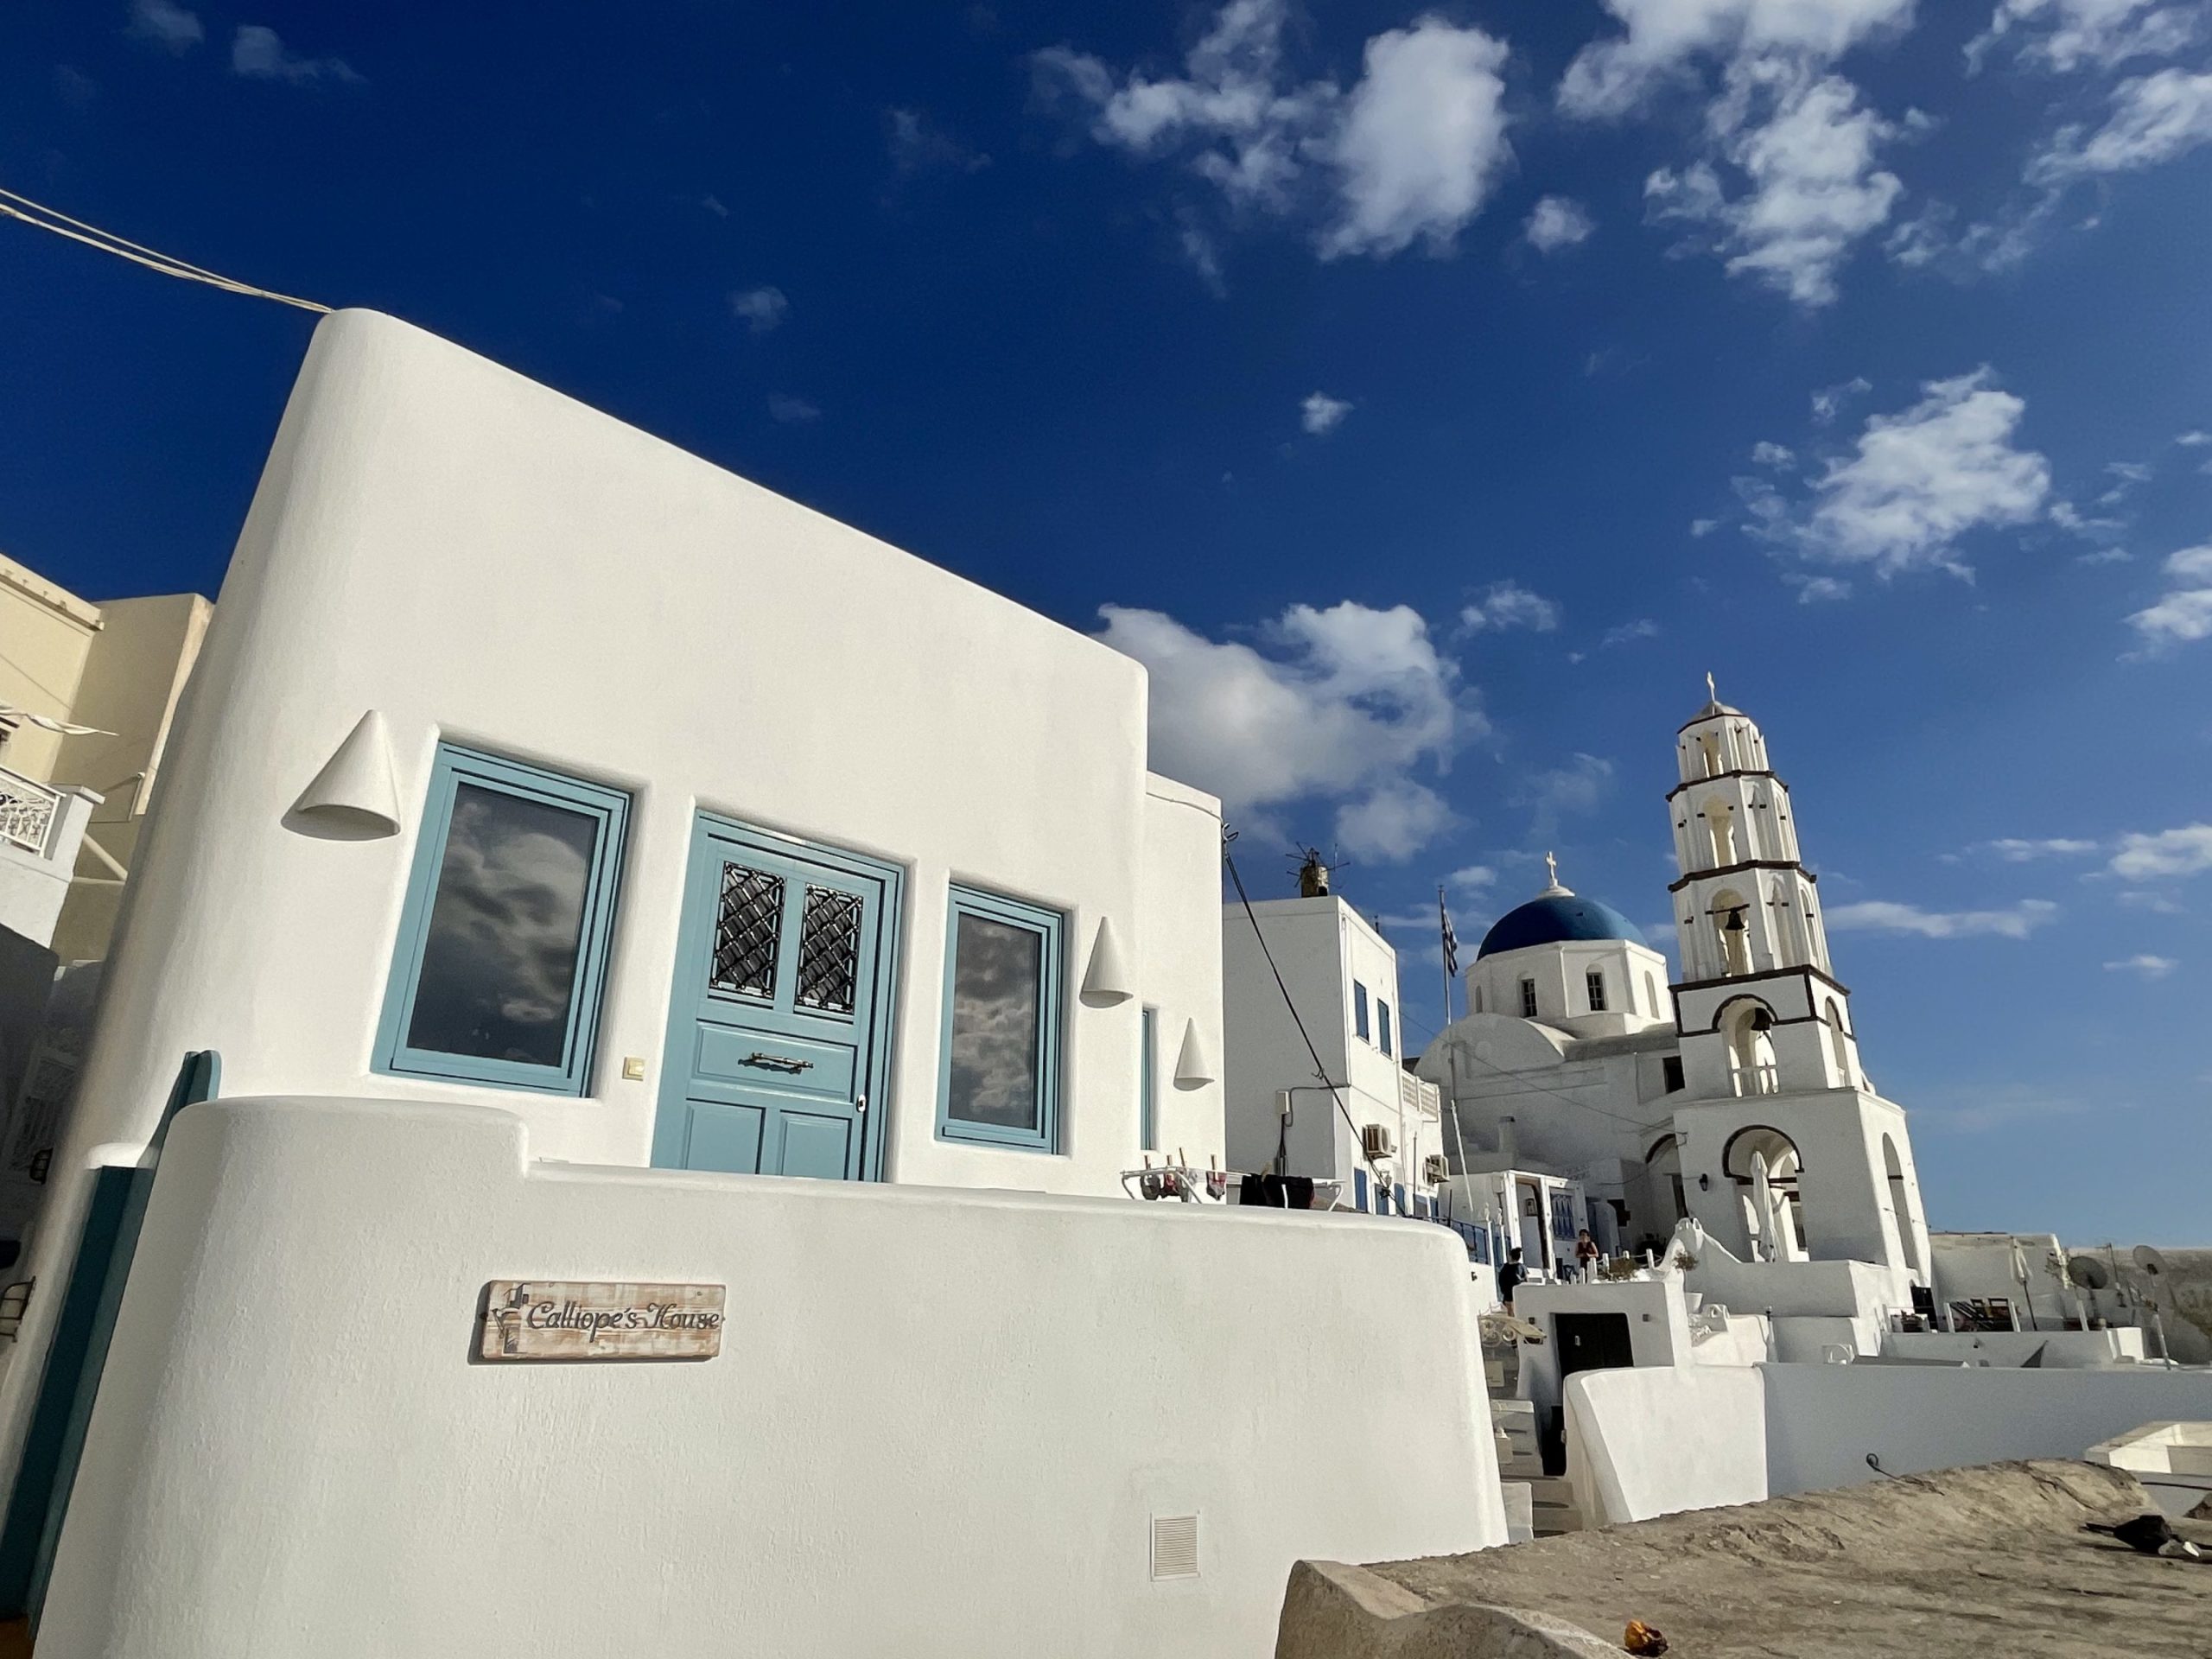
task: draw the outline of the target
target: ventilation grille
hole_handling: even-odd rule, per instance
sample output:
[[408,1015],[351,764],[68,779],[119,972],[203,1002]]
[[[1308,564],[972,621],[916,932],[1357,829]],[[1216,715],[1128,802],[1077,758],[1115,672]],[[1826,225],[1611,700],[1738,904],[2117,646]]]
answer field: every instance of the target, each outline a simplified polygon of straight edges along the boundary
[[1151,1577],[1155,1580],[1198,1577],[1198,1572],[1197,1515],[1173,1516],[1154,1516],[1151,1524]]

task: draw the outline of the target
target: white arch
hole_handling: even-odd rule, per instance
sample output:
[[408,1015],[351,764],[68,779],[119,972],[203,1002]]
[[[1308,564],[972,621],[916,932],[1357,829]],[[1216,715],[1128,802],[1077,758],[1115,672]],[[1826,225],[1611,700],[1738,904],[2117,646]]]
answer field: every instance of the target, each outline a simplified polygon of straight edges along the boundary
[[1910,1184],[1904,1172],[1902,1161],[1892,1138],[1886,1131],[1883,1136],[1883,1147],[1891,1209],[1908,1269],[1917,1274],[1923,1270],[1916,1238],[1917,1224],[1912,1210]]

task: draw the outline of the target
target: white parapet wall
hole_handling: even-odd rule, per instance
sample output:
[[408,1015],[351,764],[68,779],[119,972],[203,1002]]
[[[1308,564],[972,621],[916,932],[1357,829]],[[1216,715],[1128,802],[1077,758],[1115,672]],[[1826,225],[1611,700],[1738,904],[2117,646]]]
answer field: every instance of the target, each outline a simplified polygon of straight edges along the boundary
[[[1506,1540],[1462,1247],[1446,1230],[1362,1217],[531,1162],[523,1122],[490,1108],[422,1103],[262,1098],[192,1107],[170,1132],[45,1608],[41,1659],[385,1659],[392,1655],[590,1656],[1264,1655],[1295,1560],[1375,1560],[1465,1551]],[[480,1294],[491,1280],[530,1279],[727,1285],[727,1327],[717,1357],[676,1362],[486,1363],[474,1359]],[[1154,1521],[1196,1516],[1195,1576],[1154,1576]],[[1414,1425],[1426,1455],[1398,1455]]]
[[1590,1524],[1604,1524],[1878,1479],[1869,1453],[1892,1476],[2011,1459],[2082,1457],[2097,1444],[2159,1419],[2212,1418],[2212,1371],[2130,1366],[2061,1370],[1860,1363],[1605,1370],[1570,1376],[1564,1389],[1570,1472]]

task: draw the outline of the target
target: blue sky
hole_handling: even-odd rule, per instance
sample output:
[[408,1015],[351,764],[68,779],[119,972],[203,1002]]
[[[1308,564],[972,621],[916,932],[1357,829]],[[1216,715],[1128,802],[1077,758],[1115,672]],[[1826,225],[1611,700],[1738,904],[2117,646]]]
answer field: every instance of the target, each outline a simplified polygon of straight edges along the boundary
[[[328,7],[24,1],[0,16],[0,183],[143,242],[273,289],[393,312],[1144,657],[1154,666],[1156,760],[1230,798],[1249,880],[1274,891],[1298,839],[1346,854],[1341,891],[1393,923],[1417,1040],[1439,1015],[1429,906],[1447,880],[1463,939],[1541,883],[1539,856],[1665,938],[1672,732],[1702,701],[1704,673],[1761,721],[1796,801],[1874,1080],[1909,1109],[1933,1220],[2203,1243],[2212,1237],[2212,1053],[2203,1040],[2212,856],[2212,12],[2193,0],[1480,0],[1461,4],[1288,4]],[[0,548],[91,596],[216,587],[311,323],[303,314],[175,282],[0,222]]]

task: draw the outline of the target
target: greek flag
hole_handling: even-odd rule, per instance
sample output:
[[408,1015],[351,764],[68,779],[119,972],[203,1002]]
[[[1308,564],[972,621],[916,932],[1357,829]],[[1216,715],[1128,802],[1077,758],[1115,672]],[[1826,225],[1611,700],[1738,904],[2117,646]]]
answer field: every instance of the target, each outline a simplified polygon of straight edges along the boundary
[[1458,944],[1451,919],[1446,908],[1441,888],[1439,896],[1442,953],[1447,976],[1455,977],[1459,975]]

